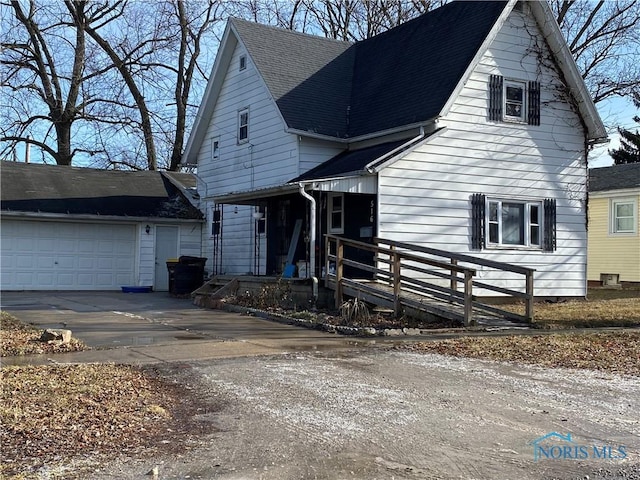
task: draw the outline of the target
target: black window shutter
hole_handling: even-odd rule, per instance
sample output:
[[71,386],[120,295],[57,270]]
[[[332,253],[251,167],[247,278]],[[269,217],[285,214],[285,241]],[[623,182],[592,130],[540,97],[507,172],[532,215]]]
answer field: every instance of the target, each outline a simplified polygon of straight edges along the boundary
[[481,250],[485,245],[485,195],[479,193],[471,195],[472,215],[472,249]]
[[540,125],[540,82],[534,81],[530,81],[528,85],[528,124],[537,126]]
[[556,250],[556,200],[552,199],[544,199],[544,231],[543,250],[545,251],[552,252]]
[[213,211],[212,228],[212,235],[218,235],[220,234],[221,224],[221,212],[216,205],[216,209]]
[[499,75],[491,75],[489,83],[489,120],[494,121],[501,121],[502,119],[503,88],[503,77]]

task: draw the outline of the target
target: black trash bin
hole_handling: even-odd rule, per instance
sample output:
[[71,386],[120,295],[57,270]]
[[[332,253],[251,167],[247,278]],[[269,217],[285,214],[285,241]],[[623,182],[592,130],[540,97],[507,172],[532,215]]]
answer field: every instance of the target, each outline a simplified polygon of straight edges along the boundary
[[[181,256],[178,260],[174,267],[174,280],[172,286],[170,280],[170,293],[177,295],[182,295],[189,294],[204,284],[204,269],[207,259],[205,258],[186,256]],[[169,261],[167,265],[169,269]]]
[[169,293],[174,293],[175,285],[175,271],[176,267],[179,263],[178,261],[174,260],[169,260],[166,262],[168,273],[168,285]]

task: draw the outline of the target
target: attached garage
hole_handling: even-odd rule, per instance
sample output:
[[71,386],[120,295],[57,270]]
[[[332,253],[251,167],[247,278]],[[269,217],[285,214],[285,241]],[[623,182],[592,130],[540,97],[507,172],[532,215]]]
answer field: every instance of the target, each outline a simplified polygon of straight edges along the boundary
[[[166,259],[183,255],[202,257],[201,242],[202,215],[195,205],[198,199],[190,194],[195,181],[192,175],[164,172],[129,172],[9,162],[0,162],[1,169],[0,266],[0,290],[118,290],[123,286],[150,286],[157,290],[167,290]],[[160,234],[168,228],[173,234],[172,239]]]
[[134,225],[127,225],[7,220],[2,223],[1,239],[2,251],[2,290],[108,290],[119,289],[121,285],[134,285],[136,258],[136,230]]

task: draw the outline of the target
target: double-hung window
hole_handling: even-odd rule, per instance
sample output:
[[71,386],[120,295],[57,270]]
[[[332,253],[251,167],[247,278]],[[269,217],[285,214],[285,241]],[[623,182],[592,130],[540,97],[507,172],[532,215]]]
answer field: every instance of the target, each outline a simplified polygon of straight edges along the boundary
[[508,81],[504,81],[504,97],[503,101],[504,109],[504,120],[521,122],[525,122],[525,97],[526,85],[524,82]]
[[541,113],[541,86],[539,81],[526,81],[515,79],[507,79],[500,75],[490,75],[489,79],[488,106],[488,120],[497,122],[525,123],[531,125],[540,125]]
[[328,193],[328,231],[332,234],[344,234],[344,194],[340,193]]
[[554,199],[535,200],[500,198],[488,198],[483,194],[479,193],[471,196],[471,245],[473,249],[480,250],[484,248],[517,248],[538,249],[551,252],[556,250],[556,203]]
[[636,233],[637,217],[637,205],[635,199],[630,199],[615,199],[611,201],[611,225],[610,230],[612,234],[632,234]]
[[518,246],[539,248],[541,244],[541,204],[537,202],[525,202],[506,200],[497,200],[489,199],[488,203],[487,216],[487,231],[488,245],[493,246]]
[[215,160],[219,158],[220,148],[220,138],[215,136],[212,140],[211,146],[212,154],[212,158]]
[[238,144],[248,142],[249,114],[249,109],[245,108],[238,112],[238,134],[237,136],[238,140]]

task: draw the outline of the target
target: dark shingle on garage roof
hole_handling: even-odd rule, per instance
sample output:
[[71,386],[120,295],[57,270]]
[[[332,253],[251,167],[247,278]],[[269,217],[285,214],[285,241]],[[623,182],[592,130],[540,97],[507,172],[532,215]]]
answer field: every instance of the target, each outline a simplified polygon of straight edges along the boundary
[[455,1],[372,38],[352,44],[321,38],[234,19],[233,23],[290,128],[343,138],[350,138],[429,120],[438,115],[506,5],[506,1],[486,2]]
[[1,196],[1,211],[65,214],[80,214],[134,217],[146,217],[199,219],[203,216],[185,197],[177,187],[159,171],[118,171],[38,164],[29,164],[13,162],[0,162]]
[[640,163],[634,163],[630,164],[624,164],[592,169],[589,170],[589,191],[591,192],[626,189],[635,188],[640,188]]

